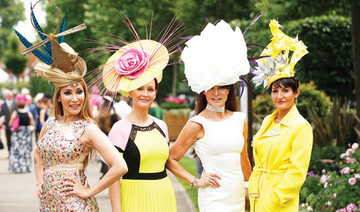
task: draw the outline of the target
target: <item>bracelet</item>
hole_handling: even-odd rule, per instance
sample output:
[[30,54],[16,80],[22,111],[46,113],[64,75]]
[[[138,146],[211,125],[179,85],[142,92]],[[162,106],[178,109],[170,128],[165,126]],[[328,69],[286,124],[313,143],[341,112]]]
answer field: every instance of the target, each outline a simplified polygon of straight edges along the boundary
[[244,187],[247,188],[248,188],[248,181],[245,181],[244,183]]
[[190,191],[190,195],[192,195],[192,190],[195,184],[197,184],[197,179],[198,178],[194,177],[194,180],[190,183],[191,187]]

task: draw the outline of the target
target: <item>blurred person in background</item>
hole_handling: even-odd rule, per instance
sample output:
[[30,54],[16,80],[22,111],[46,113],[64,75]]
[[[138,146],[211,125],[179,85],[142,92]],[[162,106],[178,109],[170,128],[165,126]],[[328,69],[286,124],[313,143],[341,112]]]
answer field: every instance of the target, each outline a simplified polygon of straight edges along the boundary
[[1,106],[0,116],[4,116],[5,118],[5,123],[4,123],[6,130],[5,128],[6,136],[6,142],[9,154],[10,157],[11,141],[11,134],[12,136],[11,125],[9,124],[10,118],[10,117],[13,111],[17,110],[17,107],[13,97],[13,92],[7,89],[6,89],[4,93],[5,101]]
[[42,104],[42,106],[39,112],[39,119],[37,128],[39,132],[40,132],[43,126],[47,120],[49,116],[50,110],[52,107],[52,105],[51,94],[47,93],[46,92],[41,100]]
[[129,102],[130,98],[123,95],[120,95],[120,97],[119,102],[115,102],[114,105],[115,110],[116,112],[120,117],[120,119],[124,119],[127,115],[129,115],[132,110],[131,105],[130,107]]
[[27,101],[26,95],[18,94],[15,99],[17,107],[17,110],[13,111],[10,119],[9,124],[11,127],[18,117],[19,122],[17,129],[13,129],[11,141],[12,139],[9,161],[9,171],[16,173],[23,173],[31,171],[31,162],[32,140],[32,130],[35,126],[34,119],[31,113],[27,111],[25,107]]
[[[113,106],[113,101],[114,101],[111,97],[107,96],[104,96],[103,99],[102,103],[99,109],[95,118],[101,130],[103,131],[107,136],[110,131],[112,127],[116,122],[120,120],[120,119],[119,115],[115,112],[115,110]],[[108,165],[104,162],[102,158],[99,160],[101,163],[101,167],[100,171],[102,174],[101,178],[107,173],[108,169]]]
[[36,119],[34,115],[35,126],[36,140],[37,141],[38,139],[38,135],[39,137],[40,130],[38,126],[39,126],[39,120],[40,112],[43,106],[42,99],[44,95],[44,93],[39,93],[34,97],[34,101],[36,112]]

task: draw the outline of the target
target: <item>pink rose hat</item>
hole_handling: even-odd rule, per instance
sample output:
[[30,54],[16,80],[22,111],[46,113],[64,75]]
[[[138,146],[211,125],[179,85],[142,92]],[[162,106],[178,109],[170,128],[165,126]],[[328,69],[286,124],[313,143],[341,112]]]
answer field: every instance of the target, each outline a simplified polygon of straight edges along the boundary
[[113,92],[119,91],[121,94],[127,96],[128,92],[136,89],[156,78],[159,83],[162,78],[162,71],[166,66],[169,60],[169,54],[165,46],[153,40],[140,40],[124,46],[110,57],[104,66],[102,75],[103,79],[103,83],[107,89]]
[[[93,71],[96,72],[89,75],[90,76],[97,76],[91,80],[90,87],[95,86],[100,87],[101,83],[105,88],[99,93],[114,97],[118,91],[121,95],[128,96],[129,92],[142,86],[154,79],[157,79],[158,83],[162,80],[162,71],[168,64],[170,56],[179,50],[178,47],[184,40],[179,38],[185,33],[182,22],[176,23],[176,15],[157,37],[159,40],[155,41],[148,37],[142,40],[127,17],[124,18],[119,14],[125,24],[135,37],[136,41],[132,42],[128,42],[123,39],[117,37],[116,41],[120,42],[120,45],[117,44],[96,48],[95,51],[114,52],[112,55],[103,66]],[[100,76],[96,73],[100,71]]]

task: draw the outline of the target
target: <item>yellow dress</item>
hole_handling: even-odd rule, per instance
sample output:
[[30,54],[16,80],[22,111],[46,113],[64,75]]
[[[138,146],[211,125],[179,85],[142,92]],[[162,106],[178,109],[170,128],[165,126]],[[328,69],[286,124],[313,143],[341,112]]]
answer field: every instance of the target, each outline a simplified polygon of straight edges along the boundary
[[120,182],[121,186],[121,200],[122,212],[173,212],[177,211],[175,195],[172,185],[166,173],[165,164],[169,155],[169,148],[165,134],[159,126],[154,122],[147,127],[143,127],[132,125],[130,135],[128,141],[124,150],[116,146],[116,147],[122,154],[128,166],[128,173],[124,175]]
[[249,180],[249,191],[251,208],[251,212],[266,212],[270,211],[279,212],[292,212],[298,211],[299,203],[299,192],[306,178],[308,168],[310,160],[313,141],[312,130],[311,126],[300,114],[295,105],[292,108],[279,124],[274,123],[274,119],[278,111],[265,118],[260,129],[253,139],[253,152],[255,159],[255,165]]

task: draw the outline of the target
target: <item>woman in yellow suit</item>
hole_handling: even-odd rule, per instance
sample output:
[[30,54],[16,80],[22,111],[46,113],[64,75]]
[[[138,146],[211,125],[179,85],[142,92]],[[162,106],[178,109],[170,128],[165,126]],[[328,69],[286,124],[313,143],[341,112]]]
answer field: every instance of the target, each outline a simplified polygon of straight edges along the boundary
[[[249,192],[251,208],[252,212],[282,211],[290,212],[294,212],[298,211],[299,205],[299,191],[305,180],[310,160],[313,140],[311,126],[301,115],[298,111],[295,103],[300,93],[298,80],[294,75],[294,65],[301,57],[308,53],[304,44],[296,39],[291,38],[280,31],[278,22],[274,20],[270,22],[271,31],[274,37],[271,42],[263,52],[262,56],[268,55],[269,57],[264,58],[259,61],[259,65],[255,73],[254,82],[258,85],[264,82],[264,86],[270,89],[273,103],[278,109],[264,119],[260,129],[254,137],[253,142],[253,152],[255,159],[255,165],[251,176],[249,180]],[[294,51],[291,59],[288,58],[289,51]]]

